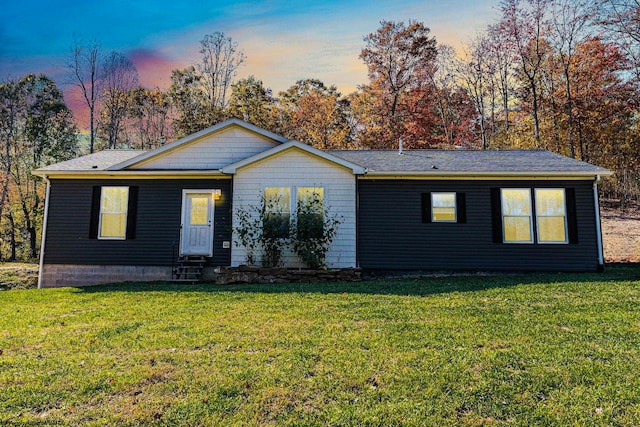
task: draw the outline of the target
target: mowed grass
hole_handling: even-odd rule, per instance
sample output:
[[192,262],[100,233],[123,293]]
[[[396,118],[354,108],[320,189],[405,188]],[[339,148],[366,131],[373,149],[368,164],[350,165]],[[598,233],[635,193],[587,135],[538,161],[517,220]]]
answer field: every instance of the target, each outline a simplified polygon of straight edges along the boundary
[[389,279],[354,283],[226,286],[205,285],[131,284],[78,289],[0,291],[0,425],[360,425],[382,426],[405,425],[640,425],[640,267],[612,267],[604,274],[561,274],[435,277],[418,279]]

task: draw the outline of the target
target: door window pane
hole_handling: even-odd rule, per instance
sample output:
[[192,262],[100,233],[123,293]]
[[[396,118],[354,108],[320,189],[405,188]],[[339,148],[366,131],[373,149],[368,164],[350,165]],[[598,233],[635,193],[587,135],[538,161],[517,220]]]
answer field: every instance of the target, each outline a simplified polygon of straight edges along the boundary
[[208,223],[209,197],[191,197],[191,206],[190,223],[193,225],[205,225]]

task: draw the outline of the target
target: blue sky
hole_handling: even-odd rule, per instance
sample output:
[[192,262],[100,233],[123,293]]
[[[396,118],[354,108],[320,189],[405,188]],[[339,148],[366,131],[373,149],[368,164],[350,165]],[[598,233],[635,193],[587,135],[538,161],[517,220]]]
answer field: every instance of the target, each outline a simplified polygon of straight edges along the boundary
[[86,0],[82,1],[40,0],[18,2],[14,0],[0,7],[0,79],[19,77],[27,73],[46,73],[62,85],[64,61],[75,37],[99,41],[105,52],[115,50],[129,55],[137,65],[143,85],[167,87],[171,69],[186,66],[198,60],[198,42],[204,35],[219,31],[233,38],[247,55],[246,65],[239,71],[239,77],[254,75],[277,93],[303,78],[318,78],[329,84],[336,84],[343,93],[351,92],[359,84],[366,82],[366,68],[358,58],[363,36],[377,29],[381,20],[417,20],[425,23],[439,42],[459,46],[495,19],[498,0],[465,0],[317,1],[313,2],[269,0],[259,1],[184,1]]

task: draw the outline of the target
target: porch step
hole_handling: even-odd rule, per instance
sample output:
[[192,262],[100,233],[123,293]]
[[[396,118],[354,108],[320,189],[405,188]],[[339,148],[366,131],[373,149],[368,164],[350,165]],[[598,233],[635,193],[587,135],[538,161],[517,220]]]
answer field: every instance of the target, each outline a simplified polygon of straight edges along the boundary
[[173,268],[172,275],[172,282],[181,283],[195,283],[201,281],[205,263],[206,261],[204,256],[186,256],[178,258],[177,265]]

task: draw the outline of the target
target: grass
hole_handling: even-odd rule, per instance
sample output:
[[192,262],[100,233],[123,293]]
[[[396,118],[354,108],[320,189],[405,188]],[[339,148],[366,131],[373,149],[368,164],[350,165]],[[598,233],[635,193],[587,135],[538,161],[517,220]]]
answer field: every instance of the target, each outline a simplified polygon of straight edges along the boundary
[[385,280],[345,284],[246,285],[233,287],[132,284],[79,289],[19,290],[0,293],[0,425],[383,425],[640,425],[640,266],[612,267],[604,274],[562,274],[483,276]]

